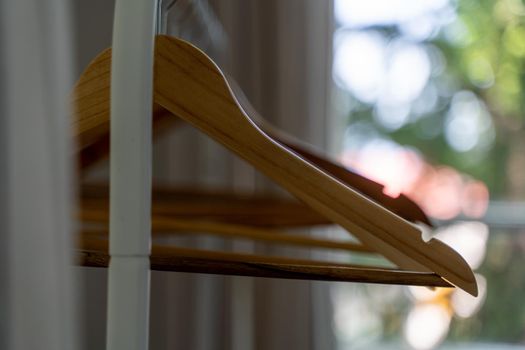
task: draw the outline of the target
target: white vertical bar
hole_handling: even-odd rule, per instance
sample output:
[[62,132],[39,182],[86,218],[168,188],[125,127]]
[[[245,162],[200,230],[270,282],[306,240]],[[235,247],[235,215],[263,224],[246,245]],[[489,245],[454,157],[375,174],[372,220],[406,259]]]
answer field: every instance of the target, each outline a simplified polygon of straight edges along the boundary
[[114,19],[111,87],[111,141],[110,164],[110,257],[108,284],[108,305],[107,350],[143,350],[148,348],[149,314],[149,289],[150,279],[149,264],[150,242],[151,172],[151,134],[153,59],[153,41],[155,25],[156,0],[117,0]]

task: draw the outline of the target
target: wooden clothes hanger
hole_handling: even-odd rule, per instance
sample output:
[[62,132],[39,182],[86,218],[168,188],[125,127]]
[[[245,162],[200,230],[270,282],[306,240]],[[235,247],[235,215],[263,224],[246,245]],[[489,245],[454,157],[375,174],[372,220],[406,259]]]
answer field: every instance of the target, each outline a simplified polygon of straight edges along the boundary
[[[171,236],[175,233],[179,235],[192,233],[217,235],[224,237],[241,238],[271,243],[315,248],[334,249],[354,252],[369,253],[374,253],[373,249],[357,243],[313,238],[295,235],[290,235],[275,229],[263,229],[252,226],[224,223],[214,221],[182,219],[176,216],[170,216],[158,215],[152,214],[152,232],[154,237]],[[101,224],[89,229],[83,230],[84,236],[95,236],[107,238],[108,232],[109,214],[106,208],[95,208],[87,209],[83,208],[80,214],[80,218],[84,223],[97,224]]]
[[[245,193],[197,188],[177,187],[169,187],[154,185],[152,192],[152,215],[171,216],[187,220],[202,220],[252,226],[288,228],[307,227],[333,224],[332,222],[301,202],[291,198],[284,198],[267,195],[256,195]],[[91,184],[81,186],[81,205],[83,209],[100,208],[109,211],[109,186],[101,184]]]
[[[447,282],[434,273],[404,271],[386,268],[371,268],[354,265],[297,259],[271,257],[237,253],[229,253],[183,248],[168,246],[152,245],[152,253],[150,259],[150,269],[158,271],[167,271],[200,273],[260,277],[311,280],[372,283],[425,286],[434,287],[452,287]],[[82,266],[97,267],[107,267],[109,261],[107,241],[82,237],[80,245],[84,248],[77,252],[77,259]]]
[[[75,136],[78,142],[80,157],[80,169],[85,170],[109,155],[109,84],[110,60],[104,52],[93,61],[92,65],[85,71],[75,88],[74,107],[76,114],[74,121]],[[262,130],[276,141],[294,151],[337,179],[347,185],[353,188],[407,220],[413,222],[433,226],[428,218],[418,205],[403,194],[395,198],[384,194],[382,185],[366,178],[338,164],[291,136],[275,128],[258,115],[233,79],[229,78],[229,82],[237,99],[251,118]],[[153,129],[156,137],[180,123],[178,118],[172,118],[173,114],[159,105],[154,103],[153,120]]]
[[[181,40],[159,35],[156,40],[154,78],[154,101],[161,107],[196,127],[246,160],[298,198],[334,222],[351,232],[365,245],[377,251],[402,269],[418,272],[434,272],[449,282],[463,289],[473,295],[477,295],[477,287],[473,273],[463,258],[449,247],[434,238],[424,243],[419,230],[406,221],[371,201],[313,165],[270,137],[254,124],[239,105],[220,70],[206,55],[192,45]],[[97,66],[96,62],[110,59],[109,50],[96,58],[89,69]],[[78,102],[83,96],[77,95]]]
[[228,83],[240,105],[254,123],[269,136],[276,141],[297,153],[302,157],[322,170],[343,183],[360,192],[386,208],[407,220],[416,223],[422,223],[431,227],[433,226],[429,219],[419,206],[402,193],[398,196],[394,198],[389,196],[384,193],[384,186],[350,170],[341,165],[322,154],[309,145],[286,133],[270,124],[257,112],[236,82],[231,78],[226,76]]
[[[238,253],[231,253],[183,248],[175,246],[153,244],[150,259],[151,270],[259,277],[329,281],[356,282],[384,284],[412,285],[434,287],[453,287],[436,273],[408,271],[385,267],[375,267],[299,259],[282,258]],[[193,233],[217,234],[222,236],[242,238],[276,244],[301,247],[333,249],[364,253],[371,253],[370,249],[359,244],[286,235],[280,232],[263,230],[251,227],[213,222],[205,222],[152,216],[153,238],[182,233],[186,235]],[[79,240],[80,248],[77,252],[77,259],[81,265],[89,267],[108,267],[109,262],[108,247],[108,228],[92,228],[83,230]],[[82,211],[81,218],[91,224],[96,223],[108,224],[108,211],[98,209],[94,211]]]

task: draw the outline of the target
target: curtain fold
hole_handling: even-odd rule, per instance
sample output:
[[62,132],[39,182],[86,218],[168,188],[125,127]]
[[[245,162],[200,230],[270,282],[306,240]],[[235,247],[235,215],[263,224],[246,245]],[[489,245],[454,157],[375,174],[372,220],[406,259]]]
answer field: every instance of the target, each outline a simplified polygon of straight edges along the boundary
[[[320,148],[326,147],[330,121],[328,107],[329,98],[332,37],[332,10],[330,1],[299,1],[230,1],[229,8],[220,0],[217,13],[231,20],[224,21],[225,29],[229,36],[229,69],[259,113],[274,125]],[[329,349],[334,347],[331,322],[317,322],[331,317],[331,306],[328,294],[328,283],[255,279],[251,290],[253,307],[254,349]],[[252,178],[255,191],[281,191],[263,176],[255,172]],[[288,256],[309,255],[293,249],[255,247],[260,252]],[[232,323],[232,332],[242,332],[242,319]],[[243,292],[241,285],[238,294]]]
[[0,320],[0,349],[29,349],[58,350],[77,349],[76,292],[72,268],[73,198],[70,126],[67,99],[72,82],[72,47],[70,39],[70,16],[68,2],[63,0],[42,1],[38,0],[16,1],[1,0],[0,5],[0,46],[1,74],[0,87],[2,98],[0,109],[2,148],[0,152],[1,193],[0,208],[4,220],[0,221],[0,238],[2,249],[2,279],[0,283],[2,290]]

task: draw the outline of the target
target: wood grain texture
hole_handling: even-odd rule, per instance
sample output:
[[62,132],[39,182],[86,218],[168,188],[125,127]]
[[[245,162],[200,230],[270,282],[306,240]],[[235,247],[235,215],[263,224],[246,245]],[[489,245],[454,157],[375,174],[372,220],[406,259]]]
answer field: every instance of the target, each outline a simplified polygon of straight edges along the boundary
[[[458,254],[440,241],[433,239],[428,242],[423,242],[420,231],[409,223],[366,198],[273,140],[256,126],[240,108],[220,70],[204,53],[184,41],[159,35],[156,40],[154,95],[155,103],[204,132],[250,163],[315,210],[354,234],[361,242],[377,251],[403,269],[426,272],[433,271],[452,283],[472,294],[477,295],[477,286],[472,271]],[[98,115],[97,103],[91,102],[81,108],[91,108],[89,115]],[[102,55],[101,62],[110,56],[108,51]],[[99,126],[92,122],[91,130]]]
[[[78,143],[80,169],[85,169],[108,157],[109,151],[109,86],[111,50],[108,49],[95,58],[92,63],[88,66],[75,86],[72,99],[74,115],[73,122],[74,135]],[[343,167],[290,136],[274,128],[257,115],[242,93],[240,89],[236,88],[236,93],[241,101],[244,108],[261,128],[278,142],[292,149],[306,159],[347,185],[354,188],[407,220],[414,222],[422,222],[432,227],[432,224],[421,208],[404,195],[394,198],[383,194],[383,186]],[[157,136],[171,127],[182,124],[177,122],[179,118],[169,118],[172,114],[157,104],[153,105],[153,127],[154,135]]]
[[[153,215],[151,220],[153,237],[169,236],[176,234],[202,234],[226,237],[231,238],[240,238],[269,243],[274,244],[314,248],[319,248],[352,252],[365,253],[372,253],[373,251],[369,248],[357,243],[312,238],[299,235],[291,235],[288,233],[275,230],[262,229],[244,225],[236,225],[210,221],[196,220],[187,220],[176,218]],[[85,209],[80,212],[80,217],[84,223],[91,223],[102,224],[105,230],[89,231],[90,235],[103,236],[108,236],[109,215],[107,211],[102,211],[99,209]]]
[[[261,256],[236,253],[229,253],[153,245],[150,260],[152,270],[245,276],[290,279],[388,284],[413,285],[439,287],[452,287],[435,273],[401,271],[393,269],[375,268],[315,261]],[[81,241],[81,246],[77,253],[77,261],[81,266],[102,267],[107,267],[109,260],[107,252],[107,241],[88,239]]]
[[[72,125],[73,133],[76,143],[80,169],[86,169],[109,156],[109,131],[110,127],[109,116],[110,86],[111,51],[106,49],[96,57],[86,68],[74,87],[71,100],[73,114]],[[153,105],[153,131],[156,137],[176,122],[171,114],[158,105]]]
[[[79,141],[84,142],[84,144],[79,144],[78,155],[79,174],[83,176],[86,170],[104,160],[108,159],[110,146],[109,131],[106,133],[101,130],[106,130],[104,126],[101,126],[98,133],[92,133],[88,130],[88,136],[83,135],[79,137]],[[157,106],[154,106],[153,125],[153,141],[157,140],[173,126],[177,124],[177,119],[173,117],[170,113],[163,110]]]
[[[334,223],[304,204],[292,198],[282,198],[266,195],[256,195],[244,193],[235,193],[224,190],[199,188],[155,186],[152,192],[152,214],[176,217],[182,219],[196,219],[243,225],[267,227],[279,227],[283,228],[315,226],[320,225],[330,225]],[[105,210],[109,209],[109,189],[107,185],[97,184],[81,186],[81,203],[83,208],[87,209],[91,208]]]
[[265,118],[261,117],[232,78],[226,77],[234,95],[242,108],[254,123],[270,137],[282,145],[292,150],[307,160],[343,183],[348,185],[400,216],[409,221],[416,222],[420,222],[430,227],[434,227],[421,208],[414,202],[405,195],[401,194],[394,198],[384,193],[384,186],[369,179],[346,168],[338,162],[319,152],[309,145],[286,133],[267,122]]
[[291,193],[328,218],[348,230],[364,244],[372,248],[403,269],[417,271],[436,272],[448,281],[476,296],[477,286],[472,270],[459,254],[443,243],[435,239],[425,242],[421,239],[421,232],[408,222],[386,210],[312,165],[271,139],[254,124],[239,106],[219,68],[201,51],[190,44],[181,40],[164,36],[157,36],[155,53],[154,82],[154,96],[155,102],[208,135],[250,163]]
[[73,89],[71,109],[76,117],[72,121],[73,134],[77,143],[77,147],[81,149],[95,142],[101,138],[108,136],[109,124],[110,73],[111,61],[111,51],[105,50],[92,61],[84,71]]

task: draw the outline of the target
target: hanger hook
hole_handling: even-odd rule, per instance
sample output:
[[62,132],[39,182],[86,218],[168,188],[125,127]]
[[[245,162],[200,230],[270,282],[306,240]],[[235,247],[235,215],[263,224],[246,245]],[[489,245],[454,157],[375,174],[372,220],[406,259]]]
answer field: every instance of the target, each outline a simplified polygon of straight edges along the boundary
[[157,9],[156,24],[155,33],[156,35],[163,34],[167,34],[167,18],[169,10],[173,7],[177,0],[165,1],[167,0],[157,0]]

